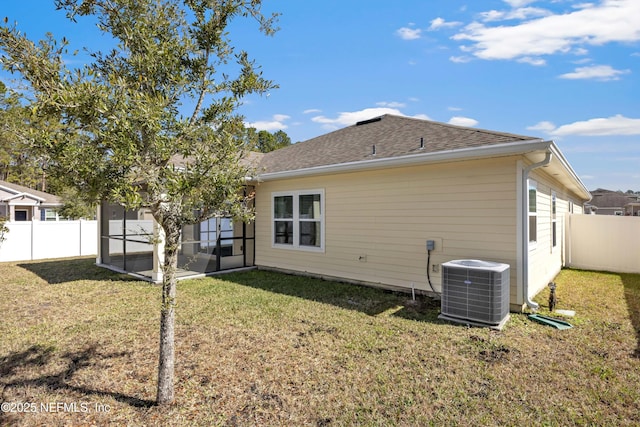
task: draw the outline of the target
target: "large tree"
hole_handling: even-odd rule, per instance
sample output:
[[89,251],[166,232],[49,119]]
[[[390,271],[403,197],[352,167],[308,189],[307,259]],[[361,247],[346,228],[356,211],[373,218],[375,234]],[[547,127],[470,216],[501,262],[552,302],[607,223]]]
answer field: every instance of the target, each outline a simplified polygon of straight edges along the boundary
[[250,150],[265,153],[273,151],[291,145],[291,139],[283,130],[279,130],[274,133],[264,130],[257,131],[257,128],[250,127],[246,129],[245,137],[244,135],[246,147]]
[[58,43],[52,35],[35,44],[8,22],[0,29],[0,47],[4,67],[19,74],[31,85],[32,101],[29,109],[37,119],[34,123],[49,123],[41,129],[31,126],[28,135],[50,159],[49,172],[75,189],[89,202],[105,200],[133,209],[148,208],[161,227],[165,250],[164,254],[157,399],[159,405],[174,400],[174,335],[177,257],[182,226],[216,216],[230,216],[245,220],[251,219],[252,212],[241,190],[248,169],[242,162],[242,118],[236,113],[243,97],[251,93],[262,93],[276,86],[270,81],[265,80],[246,52],[235,48],[228,37],[227,27],[236,17],[257,20],[260,31],[268,35],[273,34],[276,15],[264,16],[260,0],[58,0],[55,5],[74,21],[88,15],[94,16],[100,31],[112,37],[116,45],[110,52],[92,52],[93,63],[71,70],[64,59],[68,43],[64,38]]
[[19,131],[24,128],[25,121],[28,120],[28,110],[24,105],[18,92],[7,87],[4,83],[0,81],[0,179],[33,188],[46,189],[44,180],[41,159],[31,154],[29,141]]

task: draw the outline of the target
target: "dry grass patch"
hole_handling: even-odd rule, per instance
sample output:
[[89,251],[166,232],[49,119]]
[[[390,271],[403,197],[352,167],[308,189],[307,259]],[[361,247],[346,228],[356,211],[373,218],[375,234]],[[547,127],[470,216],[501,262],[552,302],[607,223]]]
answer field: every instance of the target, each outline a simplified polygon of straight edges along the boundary
[[[0,424],[35,425],[313,425],[553,425],[640,425],[640,361],[638,347],[640,340],[640,276],[564,270],[557,279],[559,307],[576,310],[573,329],[561,331],[529,321],[525,315],[515,314],[502,332],[451,324],[437,320],[440,305],[425,298],[416,305],[409,304],[406,296],[373,289],[259,271],[181,282],[178,288],[176,403],[162,409],[153,405],[157,359],[160,288],[94,267],[90,259],[0,265],[0,311],[4,314],[0,328],[0,401],[15,403],[67,403],[60,412],[0,413]],[[547,293],[538,296],[545,315]]]

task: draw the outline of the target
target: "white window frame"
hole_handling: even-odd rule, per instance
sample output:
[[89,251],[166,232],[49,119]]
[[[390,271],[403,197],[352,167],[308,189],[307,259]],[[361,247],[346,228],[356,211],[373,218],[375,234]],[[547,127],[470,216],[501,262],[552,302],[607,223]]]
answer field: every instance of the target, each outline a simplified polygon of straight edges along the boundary
[[[325,201],[324,189],[315,189],[311,190],[304,190],[280,192],[275,192],[271,193],[271,240],[273,248],[296,250],[315,252],[324,252],[325,248],[325,215],[324,213],[326,208]],[[313,218],[312,221],[320,223],[320,246],[309,246],[300,244],[300,222],[305,222],[306,219],[301,217],[300,213],[299,198],[305,195],[320,195],[320,212],[318,218]],[[290,244],[276,243],[275,239],[276,231],[275,222],[284,219],[275,217],[275,197],[285,197],[290,195],[293,200],[293,215],[291,219],[293,223],[293,243]]]
[[[529,250],[533,250],[537,247],[538,237],[538,214],[537,210],[538,206],[537,197],[538,190],[537,189],[537,182],[533,180],[529,179],[527,188],[528,188],[527,194],[528,228],[528,240]],[[531,223],[532,218],[536,219],[535,220],[535,240],[532,240],[532,236]],[[535,204],[533,211],[532,210],[530,192],[531,194],[531,190],[535,190],[535,196],[534,200]]]
[[55,209],[49,208],[41,208],[40,213],[41,211],[41,216],[40,220],[43,221],[57,221],[59,220],[58,215]]

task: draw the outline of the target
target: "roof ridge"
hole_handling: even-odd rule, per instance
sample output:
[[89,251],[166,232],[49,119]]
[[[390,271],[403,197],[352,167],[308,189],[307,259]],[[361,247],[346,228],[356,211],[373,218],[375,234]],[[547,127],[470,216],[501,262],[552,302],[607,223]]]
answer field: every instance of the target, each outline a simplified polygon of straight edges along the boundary
[[388,113],[378,117],[390,116],[402,119],[406,119],[423,122],[427,122],[437,126],[448,127],[465,130],[484,133],[492,135],[497,135],[514,136],[520,139],[541,140],[545,138],[527,136],[508,132],[496,131],[488,129],[482,128],[478,128],[447,123],[434,120],[430,119],[424,119],[417,117],[406,116],[400,115],[390,114]]
[[[439,152],[467,148],[476,148],[499,144],[531,143],[544,142],[542,138],[449,124],[421,118],[386,113],[315,137],[268,153],[263,158],[259,166],[266,171],[294,170],[330,164],[337,164],[416,154],[427,152]],[[378,149],[373,150],[372,145]]]

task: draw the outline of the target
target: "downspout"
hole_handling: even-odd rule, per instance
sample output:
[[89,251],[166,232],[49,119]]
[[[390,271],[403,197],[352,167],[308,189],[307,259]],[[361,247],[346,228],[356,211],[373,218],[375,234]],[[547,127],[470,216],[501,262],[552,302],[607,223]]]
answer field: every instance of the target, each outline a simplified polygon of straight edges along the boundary
[[529,220],[528,216],[529,212],[528,199],[528,181],[529,173],[533,170],[548,165],[552,158],[552,152],[547,150],[545,159],[540,162],[532,164],[524,168],[522,176],[522,225],[523,223],[522,250],[523,257],[522,264],[522,270],[523,290],[525,301],[528,307],[535,311],[539,308],[539,305],[530,299],[528,290],[529,284],[528,276],[529,264]]

